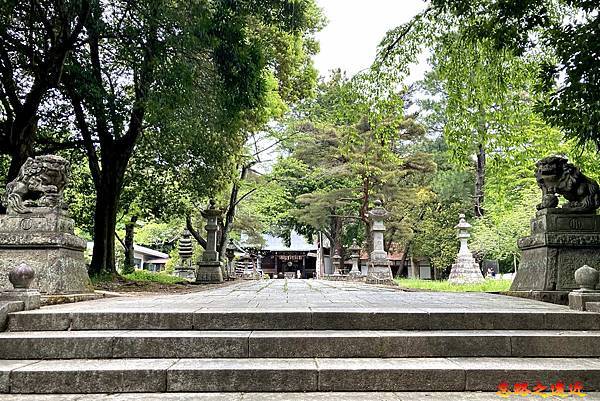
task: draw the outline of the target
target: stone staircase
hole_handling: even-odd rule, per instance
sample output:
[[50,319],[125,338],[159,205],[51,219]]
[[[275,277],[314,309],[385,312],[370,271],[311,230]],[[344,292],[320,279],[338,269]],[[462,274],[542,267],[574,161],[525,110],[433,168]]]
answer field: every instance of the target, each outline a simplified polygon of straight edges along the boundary
[[8,331],[0,333],[0,393],[104,393],[127,392],[153,393],[170,392],[315,392],[394,391],[457,392],[496,391],[499,383],[528,382],[531,390],[538,381],[548,387],[560,380],[567,384],[581,382],[586,392],[600,390],[600,314],[547,309],[507,312],[442,312],[367,310],[333,310],[225,311],[179,312],[101,311],[63,312],[59,309],[45,309],[10,314]]

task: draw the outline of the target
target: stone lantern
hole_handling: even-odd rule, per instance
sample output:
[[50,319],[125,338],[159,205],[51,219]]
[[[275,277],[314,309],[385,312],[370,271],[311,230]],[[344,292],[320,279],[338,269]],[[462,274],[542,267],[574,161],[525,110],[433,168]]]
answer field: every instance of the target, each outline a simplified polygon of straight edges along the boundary
[[350,272],[349,273],[350,276],[359,276],[361,275],[361,271],[359,269],[359,263],[361,247],[357,244],[356,239],[354,239],[352,245],[348,248],[351,253],[350,257],[352,261],[352,267]]
[[471,229],[471,225],[467,222],[464,214],[459,214],[459,222],[455,227],[458,231],[457,237],[460,242],[460,247],[455,264],[453,264],[448,281],[452,284],[472,284],[483,283],[485,281],[478,265],[473,257],[471,252],[468,247],[468,240],[470,237],[469,230]]
[[342,259],[337,250],[336,250],[334,255],[332,258],[332,262],[334,269],[334,275],[342,275],[341,266],[341,259]]
[[387,253],[384,248],[384,235],[385,229],[384,220],[389,214],[383,207],[383,202],[377,199],[374,203],[375,207],[368,212],[368,216],[371,221],[371,226],[373,250],[370,255],[368,272],[367,277],[367,282],[381,283],[382,282],[389,282],[393,281],[390,263]]
[[199,264],[196,278],[196,282],[201,283],[219,283],[224,281],[223,272],[223,267],[219,257],[219,253],[217,249],[218,220],[222,213],[221,209],[216,209],[215,202],[212,198],[209,203],[209,208],[201,212],[202,216],[206,219],[207,223],[205,227],[206,231],[206,248],[202,256],[202,260]]

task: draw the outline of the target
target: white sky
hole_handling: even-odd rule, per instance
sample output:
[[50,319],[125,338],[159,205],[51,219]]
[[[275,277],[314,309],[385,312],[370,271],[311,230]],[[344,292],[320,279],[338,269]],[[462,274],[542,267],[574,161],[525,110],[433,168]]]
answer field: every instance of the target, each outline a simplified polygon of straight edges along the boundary
[[[317,0],[328,20],[328,24],[317,36],[320,43],[320,53],[314,57],[316,67],[322,76],[326,76],[330,70],[337,68],[344,70],[351,76],[363,69],[368,68],[375,59],[377,47],[387,31],[399,25],[409,21],[412,17],[425,8],[426,4],[424,0]],[[420,79],[426,66],[424,60],[412,69],[411,79]]]

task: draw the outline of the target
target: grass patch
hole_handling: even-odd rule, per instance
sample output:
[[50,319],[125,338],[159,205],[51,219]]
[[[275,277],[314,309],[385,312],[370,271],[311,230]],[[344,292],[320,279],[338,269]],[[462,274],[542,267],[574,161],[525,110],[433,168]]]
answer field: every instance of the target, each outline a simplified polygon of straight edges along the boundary
[[122,276],[124,278],[128,280],[139,282],[166,284],[166,285],[175,284],[183,284],[187,283],[187,280],[162,272],[157,273],[144,270],[137,270],[130,274],[126,274]]
[[395,281],[400,287],[420,289],[437,292],[497,292],[508,291],[511,284],[511,280],[491,279],[487,279],[483,284],[473,284],[457,285],[451,284],[447,281],[440,281],[428,280],[414,279],[396,278]]

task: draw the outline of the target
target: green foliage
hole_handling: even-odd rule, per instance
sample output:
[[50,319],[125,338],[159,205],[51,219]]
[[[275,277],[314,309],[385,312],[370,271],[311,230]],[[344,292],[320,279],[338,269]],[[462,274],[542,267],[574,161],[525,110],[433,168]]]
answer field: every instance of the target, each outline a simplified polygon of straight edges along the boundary
[[122,275],[125,279],[138,282],[151,282],[170,285],[175,284],[183,284],[187,283],[187,280],[177,277],[171,275],[166,273],[161,272],[157,273],[151,272],[144,270],[136,270],[134,273]]
[[471,284],[459,285],[451,284],[446,281],[438,281],[414,279],[408,279],[398,278],[394,280],[401,287],[419,289],[436,292],[499,292],[508,291],[511,284],[511,280],[491,279],[487,279],[483,284]]
[[598,15],[600,8],[598,1],[582,0],[561,1],[557,0],[531,0],[527,1],[515,0],[434,0],[433,5],[437,13],[446,13],[456,18],[456,24],[463,28],[471,38],[491,40],[495,49],[505,49],[518,55],[545,52],[550,52],[554,58],[545,60],[540,76],[538,90],[549,93],[549,97],[538,103],[539,109],[550,123],[561,127],[565,132],[578,139],[582,143],[588,140],[600,146],[600,111],[597,105],[600,100],[600,60],[598,56],[600,49]]

